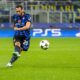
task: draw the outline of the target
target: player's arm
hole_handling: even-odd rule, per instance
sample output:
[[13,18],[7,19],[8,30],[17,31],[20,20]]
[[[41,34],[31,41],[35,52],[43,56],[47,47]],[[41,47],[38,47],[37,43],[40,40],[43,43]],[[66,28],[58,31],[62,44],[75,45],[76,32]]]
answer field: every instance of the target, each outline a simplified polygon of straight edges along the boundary
[[14,30],[26,30],[30,28],[31,22],[26,22],[26,25],[20,28],[14,27]]
[[16,17],[17,19],[16,15],[13,15],[12,19],[13,21],[13,28],[17,27],[16,26],[15,23],[16,25],[16,19],[17,21]]

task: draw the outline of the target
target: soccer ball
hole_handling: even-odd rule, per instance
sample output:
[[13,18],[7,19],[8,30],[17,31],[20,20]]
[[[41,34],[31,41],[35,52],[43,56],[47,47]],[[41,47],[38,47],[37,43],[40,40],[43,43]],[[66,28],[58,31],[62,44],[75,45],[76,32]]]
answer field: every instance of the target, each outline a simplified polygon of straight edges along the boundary
[[48,49],[50,44],[48,40],[43,40],[41,41],[40,42],[40,47],[45,50]]

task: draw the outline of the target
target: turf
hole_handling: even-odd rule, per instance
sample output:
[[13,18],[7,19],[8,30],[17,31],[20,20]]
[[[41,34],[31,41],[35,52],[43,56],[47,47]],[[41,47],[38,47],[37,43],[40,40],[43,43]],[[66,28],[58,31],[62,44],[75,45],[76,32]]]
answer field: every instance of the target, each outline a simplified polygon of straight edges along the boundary
[[[10,59],[12,55],[13,49],[14,51],[12,40],[11,38],[0,38],[0,80],[80,80],[80,38],[32,38],[31,40],[31,44],[28,52],[22,52],[22,54],[20,58],[15,62],[12,68],[6,68],[6,65],[7,63]],[[43,50],[39,47],[39,43],[42,39],[46,39],[49,40],[50,44],[50,48],[47,50]]]

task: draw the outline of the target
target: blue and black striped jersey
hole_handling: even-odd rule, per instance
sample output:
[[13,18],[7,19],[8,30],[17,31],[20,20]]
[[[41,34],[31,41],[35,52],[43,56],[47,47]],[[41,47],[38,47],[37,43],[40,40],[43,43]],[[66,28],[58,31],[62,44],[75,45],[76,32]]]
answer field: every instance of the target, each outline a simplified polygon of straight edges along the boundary
[[[22,16],[21,16],[17,14],[16,13],[13,17],[14,25],[15,26],[19,28],[20,28],[26,25],[26,22],[31,22],[31,16],[29,14],[25,14]],[[26,29],[28,30],[16,30],[14,35],[17,36],[25,36],[27,38],[31,37],[30,36],[30,29]]]

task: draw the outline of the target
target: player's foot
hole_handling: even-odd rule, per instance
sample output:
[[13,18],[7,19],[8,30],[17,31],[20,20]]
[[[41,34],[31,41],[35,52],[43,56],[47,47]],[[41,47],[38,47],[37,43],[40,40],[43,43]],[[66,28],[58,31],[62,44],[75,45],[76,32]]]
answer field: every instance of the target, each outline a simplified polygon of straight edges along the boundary
[[13,52],[13,54],[18,56],[18,57],[22,56],[18,53],[20,52]]
[[9,62],[6,66],[8,67],[12,67],[12,64]]

